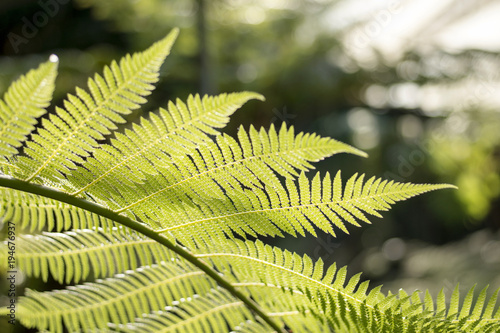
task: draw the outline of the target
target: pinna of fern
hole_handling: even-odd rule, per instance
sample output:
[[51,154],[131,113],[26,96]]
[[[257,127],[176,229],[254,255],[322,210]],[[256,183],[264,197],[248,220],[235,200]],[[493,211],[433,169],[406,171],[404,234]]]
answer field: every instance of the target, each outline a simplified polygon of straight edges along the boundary
[[[407,184],[356,175],[343,180],[339,171],[335,176],[316,174],[310,181],[305,172],[314,168],[313,163],[338,153],[365,154],[349,145],[314,134],[295,133],[294,128],[284,125],[279,128],[239,130],[236,138],[219,132],[238,108],[252,99],[264,99],[261,95],[250,92],[223,94],[216,96],[189,96],[186,102],[177,99],[123,132],[118,132],[116,124],[143,104],[158,80],[160,68],[178,33],[174,31],[145,51],[115,62],[88,81],[87,90],[78,88],[35,129],[36,123],[51,99],[57,65],[55,57],[16,81],[8,90],[0,107],[0,187],[0,215],[2,223],[16,224],[16,266],[30,277],[76,285],[52,291],[27,290],[17,301],[16,316],[22,325],[52,332],[72,331],[211,332],[328,332],[494,332],[500,330],[500,312],[496,305],[498,290],[489,299],[484,288],[475,301],[472,288],[460,305],[458,288],[452,295],[448,305],[442,292],[435,301],[427,292],[421,300],[418,293],[382,294],[380,287],[372,288],[356,274],[348,280],[347,270],[270,246],[248,237],[316,234],[318,228],[332,235],[370,221],[369,216],[379,217],[395,203],[429,191],[453,187],[449,185]],[[7,270],[8,240],[0,249],[0,270]],[[100,143],[102,138],[109,138],[109,144]],[[0,313],[7,315],[6,307]]]

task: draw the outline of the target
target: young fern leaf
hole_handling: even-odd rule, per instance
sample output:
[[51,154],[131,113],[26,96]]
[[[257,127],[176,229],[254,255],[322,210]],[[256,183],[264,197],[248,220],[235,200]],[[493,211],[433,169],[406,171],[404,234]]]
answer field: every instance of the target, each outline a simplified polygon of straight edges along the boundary
[[[94,152],[93,158],[88,158],[82,165],[68,175],[68,179],[74,189],[74,196],[84,192],[97,195],[105,189],[121,185],[119,189],[127,191],[135,183],[142,183],[146,174],[154,175],[159,173],[158,166],[169,166],[173,157],[189,153],[197,146],[208,140],[207,134],[215,135],[219,133],[215,129],[224,127],[229,120],[229,116],[250,99],[264,99],[261,95],[249,92],[240,93],[224,94],[213,97],[205,96],[201,99],[198,95],[189,97],[186,104],[178,99],[175,104],[170,102],[167,109],[160,108],[159,115],[152,113],[150,120],[141,119],[141,125],[135,125],[132,130],[128,130],[111,140],[111,146],[103,145],[101,149]],[[118,185],[116,179],[121,179]]]
[[250,190],[241,188],[226,192],[223,199],[199,196],[194,199],[195,205],[184,204],[177,207],[167,206],[158,212],[165,215],[157,217],[162,226],[159,232],[171,234],[184,244],[190,244],[194,241],[233,237],[235,233],[241,236],[252,235],[283,236],[283,232],[294,235],[305,235],[305,230],[315,236],[315,226],[330,234],[335,235],[334,227],[348,233],[345,222],[359,227],[359,221],[370,223],[366,216],[368,214],[380,217],[379,211],[386,211],[396,202],[433,190],[454,187],[446,184],[415,184],[384,181],[373,177],[364,183],[364,175],[354,175],[347,182],[343,190],[340,170],[332,182],[328,173],[321,181],[318,173],[310,183],[302,172],[297,185],[290,179],[286,179],[286,188],[279,184],[275,183],[262,189],[254,188]]
[[36,69],[31,70],[25,75],[20,77],[18,80],[11,84],[0,103],[0,158],[9,158],[18,153],[18,149],[34,129],[38,118],[46,112],[45,108],[49,106],[55,86],[54,82],[57,74],[58,58],[53,54],[48,61],[42,64]]
[[[117,214],[110,210],[93,202],[72,196],[59,190],[39,184],[32,184],[22,180],[4,176],[0,176],[0,185],[17,190],[43,196],[61,201],[89,211],[110,219],[134,230],[156,241],[167,248],[171,250],[185,260],[201,270],[209,278],[216,282],[227,290],[234,296],[242,301],[251,310],[276,331],[283,332],[279,324],[274,321],[264,313],[262,309],[256,303],[232,286],[225,278],[221,276],[212,268],[202,261],[196,258],[189,250],[174,243],[170,240],[163,236],[158,234],[154,230],[143,224],[121,215]],[[9,311],[7,308],[0,308],[0,315],[7,315]],[[45,320],[39,325],[46,325]]]
[[144,52],[125,56],[119,64],[113,61],[110,67],[104,67],[104,77],[96,74],[94,78],[88,80],[89,93],[80,88],[76,88],[76,96],[68,93],[68,98],[64,102],[65,109],[56,108],[56,114],[51,114],[49,118],[42,121],[43,126],[27,145],[25,152],[28,157],[19,157],[17,163],[21,170],[16,177],[30,181],[40,176],[56,182],[71,170],[76,168],[76,164],[81,163],[98,147],[98,140],[102,140],[112,130],[116,129],[115,123],[124,123],[123,115],[127,115],[147,101],[144,97],[148,95],[154,88],[153,84],[158,81],[160,67],[163,63],[178,33],[176,28],[166,37],[152,46]]

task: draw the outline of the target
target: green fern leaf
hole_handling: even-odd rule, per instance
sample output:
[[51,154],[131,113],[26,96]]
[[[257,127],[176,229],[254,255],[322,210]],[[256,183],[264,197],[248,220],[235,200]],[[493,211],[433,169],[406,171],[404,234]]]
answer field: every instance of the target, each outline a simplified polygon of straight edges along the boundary
[[[170,260],[174,257],[172,253],[154,241],[129,230],[125,231],[116,228],[105,230],[75,230],[63,233],[45,233],[41,235],[20,235],[16,241],[16,259],[18,267],[28,276],[37,278],[41,277],[45,283],[50,275],[55,280],[62,284],[72,282],[77,283],[88,278],[92,271],[94,278],[110,277],[124,271],[136,269],[141,266],[151,265]],[[0,253],[0,267],[7,269],[7,248],[0,247],[4,251]]]
[[0,188],[0,220],[2,225],[8,222],[15,223],[17,230],[25,230],[29,229],[32,233],[34,230],[59,231],[74,229],[93,229],[99,227],[108,230],[115,226],[113,222],[101,216],[65,203],[44,197],[5,188]]
[[25,296],[20,298],[17,313],[23,325],[27,327],[35,327],[40,330],[47,330],[54,333],[63,332],[63,324],[70,331],[80,330],[89,331],[107,328],[108,323],[118,324],[128,322],[133,322],[138,318],[149,312],[162,310],[165,306],[172,306],[181,298],[196,295],[205,295],[216,285],[201,271],[197,270],[190,265],[176,261],[170,261],[118,275],[113,278],[71,287],[65,290],[59,290],[48,292],[37,292],[33,290],[28,290]]
[[104,77],[96,74],[94,79],[89,79],[88,83],[89,93],[79,88],[76,89],[76,96],[69,94],[67,100],[63,103],[66,109],[56,108],[57,115],[52,114],[49,118],[42,121],[43,128],[27,144],[25,152],[29,157],[19,157],[17,165],[23,170],[17,176],[30,182],[37,177],[42,177],[56,181],[70,170],[75,168],[77,163],[82,163],[98,145],[98,140],[102,140],[104,136],[110,134],[110,130],[117,129],[115,124],[124,122],[122,117],[146,102],[145,96],[149,95],[154,86],[152,84],[158,81],[159,69],[167,55],[179,31],[175,29],[166,37],[142,53],[124,57],[119,64],[115,62],[104,69]]
[[[376,289],[367,295],[363,290],[353,295],[351,290],[356,287],[359,276],[346,284],[346,268],[338,270],[335,265],[331,266],[325,274],[321,262],[314,264],[307,256],[301,257],[295,254],[265,245],[261,241],[251,242],[235,241],[222,244],[212,242],[209,250],[200,248],[199,252],[212,251],[211,253],[201,253],[196,256],[208,260],[220,271],[232,279],[233,283],[240,288],[245,288],[253,298],[259,300],[262,305],[264,300],[275,300],[286,295],[290,298],[288,302],[283,302],[280,308],[272,308],[276,312],[286,312],[295,311],[296,315],[291,318],[283,317],[284,322],[295,331],[300,331],[293,327],[296,317],[307,317],[308,313],[316,314],[316,318],[326,324],[325,318],[336,318],[332,323],[338,322],[332,326],[345,327],[353,325],[347,316],[343,316],[339,313],[345,310],[346,304],[351,304],[358,315],[363,311],[373,318],[373,312],[379,311],[376,306],[383,306],[385,297]],[[319,326],[317,332],[324,332],[324,326]],[[280,291],[283,295],[277,295],[272,291]]]
[[363,184],[364,176],[353,175],[347,182],[343,191],[340,171],[332,182],[328,173],[321,182],[318,173],[311,183],[303,174],[299,177],[298,188],[292,180],[286,179],[286,189],[278,183],[267,186],[262,190],[257,188],[250,190],[242,189],[225,192],[228,199],[206,198],[199,195],[193,199],[196,205],[185,204],[179,207],[169,207],[159,212],[164,216],[155,217],[162,225],[160,232],[170,233],[186,244],[192,244],[192,240],[207,240],[211,238],[232,237],[234,233],[244,236],[248,234],[252,235],[283,236],[282,232],[304,235],[306,230],[316,236],[313,225],[334,236],[333,225],[348,234],[345,221],[359,227],[358,220],[370,223],[365,214],[381,217],[378,211],[387,211],[391,204],[433,190],[454,187],[449,185],[438,185],[401,183],[384,181],[373,177]]
[[154,175],[159,173],[158,168],[169,166],[173,157],[187,154],[197,146],[208,140],[207,134],[219,134],[214,128],[222,128],[229,120],[229,116],[246,102],[251,99],[262,99],[261,95],[248,92],[241,93],[224,94],[214,97],[205,96],[202,100],[198,95],[189,97],[186,104],[179,100],[175,103],[169,102],[168,110],[160,108],[159,116],[152,114],[150,120],[141,119],[141,126],[134,126],[133,131],[126,131],[125,134],[111,140],[112,146],[105,145],[94,153],[94,157],[87,159],[83,165],[69,175],[68,180],[72,185],[75,195],[85,192],[97,195],[116,184],[116,179],[121,179],[122,190],[126,190],[135,183],[142,183],[146,173]]
[[196,295],[192,298],[181,302],[177,302],[175,306],[167,308],[166,311],[154,313],[139,320],[132,324],[122,325],[115,331],[122,332],[166,333],[175,332],[206,332],[221,333],[228,332],[228,328],[236,328],[243,324],[250,322],[256,323],[254,316],[247,310],[242,302],[234,298],[223,290],[217,288],[203,297]]
[[12,84],[4,95],[4,99],[0,101],[0,158],[9,157],[17,154],[19,148],[26,139],[27,135],[33,131],[38,118],[46,112],[45,108],[49,106],[54,89],[54,83],[57,73],[58,58],[54,55],[49,60],[42,64],[36,69],[30,71]]
[[[148,174],[142,184],[133,185],[128,182],[104,186],[92,194],[107,202],[113,202],[117,212],[131,212],[146,222],[156,218],[146,216],[141,213],[153,211],[152,207],[164,207],[167,201],[174,205],[178,202],[179,192],[182,196],[201,197],[208,191],[211,197],[224,197],[223,190],[229,190],[240,185],[251,187],[262,187],[262,180],[266,178],[266,182],[280,183],[274,172],[289,177],[297,174],[295,169],[306,170],[314,167],[308,162],[314,162],[337,153],[346,152],[365,156],[362,152],[347,145],[332,139],[300,133],[295,137],[293,126],[288,130],[284,124],[278,134],[272,125],[267,133],[263,128],[258,132],[251,126],[249,139],[247,132],[241,127],[238,133],[240,144],[228,135],[218,136],[216,142],[208,141],[189,155],[170,160],[171,164],[165,167],[155,167],[159,174],[154,176]],[[134,190],[130,191],[132,185]]]
[[[259,241],[255,242],[234,241],[222,243],[213,242],[203,248],[199,248],[197,257],[210,261],[217,269],[232,279],[234,285],[245,289],[255,299],[265,306],[274,305],[271,311],[282,313],[295,313],[294,320],[301,316],[307,317],[308,312],[315,314],[317,320],[327,320],[333,331],[390,332],[475,332],[494,331],[500,328],[498,318],[500,310],[493,316],[493,311],[498,294],[498,290],[492,295],[488,303],[487,310],[481,313],[486,297],[486,288],[482,291],[476,301],[472,317],[469,313],[473,300],[474,288],[468,291],[466,298],[460,309],[457,301],[459,296],[458,289],[454,291],[449,309],[450,317],[435,316],[428,292],[423,304],[416,292],[409,296],[402,290],[398,296],[389,294],[385,296],[380,291],[380,287],[374,288],[370,293],[366,292],[366,283],[359,284],[359,276],[355,276],[346,284],[346,268],[338,269],[333,265],[324,273],[321,260],[314,265],[307,256],[301,257],[295,254],[265,245]],[[300,331],[292,321],[283,316],[285,323],[296,331]],[[439,297],[437,309],[440,313],[444,298]],[[326,328],[322,327],[308,332],[324,332]],[[282,298],[284,302],[275,302]],[[298,322],[302,323],[307,319],[303,319]],[[460,318],[456,315],[460,311]]]

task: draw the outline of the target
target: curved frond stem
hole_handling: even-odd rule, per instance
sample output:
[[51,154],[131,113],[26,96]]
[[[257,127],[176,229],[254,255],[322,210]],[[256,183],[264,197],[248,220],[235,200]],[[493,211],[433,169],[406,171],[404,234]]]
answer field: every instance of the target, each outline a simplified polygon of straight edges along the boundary
[[118,214],[98,204],[82,199],[74,197],[68,194],[46,186],[31,183],[11,177],[0,175],[0,186],[38,195],[57,200],[80,208],[107,218],[132,229],[156,241],[177,254],[201,270],[235,297],[239,299],[250,309],[276,331],[285,333],[286,331],[267,315],[261,307],[234,287],[211,267],[187,250],[175,244],[165,237],[149,227],[139,222]]

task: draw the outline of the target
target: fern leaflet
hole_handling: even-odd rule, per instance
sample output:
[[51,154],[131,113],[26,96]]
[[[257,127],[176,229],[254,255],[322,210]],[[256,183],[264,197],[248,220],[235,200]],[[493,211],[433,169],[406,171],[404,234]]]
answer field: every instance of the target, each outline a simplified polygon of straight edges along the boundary
[[230,328],[236,328],[248,321],[255,322],[255,317],[245,308],[243,303],[235,299],[222,289],[218,289],[211,292],[202,297],[196,295],[180,302],[164,311],[153,313],[141,319],[134,323],[125,325],[120,325],[116,332],[135,332],[139,331],[144,332],[160,333],[181,332],[223,332]]
[[115,226],[113,222],[101,216],[65,203],[52,199],[6,188],[0,188],[0,219],[3,223],[8,221],[16,224],[17,228],[21,229],[28,229],[32,232],[36,230],[59,231],[74,229],[92,229],[98,227],[105,229],[109,229]]
[[102,150],[95,151],[93,158],[87,159],[83,165],[69,175],[68,179],[76,191],[72,194],[77,195],[83,192],[99,195],[99,191],[112,186],[116,179],[120,178],[126,180],[120,184],[125,189],[144,180],[144,174],[158,174],[157,168],[170,165],[173,156],[184,155],[202,143],[208,140],[207,134],[219,134],[213,129],[223,127],[229,120],[229,116],[247,101],[254,98],[263,99],[260,95],[243,91],[242,93],[224,94],[214,97],[205,96],[202,100],[198,95],[188,97],[187,105],[178,99],[175,105],[171,101],[167,110],[160,107],[159,116],[152,114],[150,121],[142,119],[140,126],[134,126],[133,131],[126,131],[124,135],[119,135],[116,139],[112,139],[112,146],[104,145]]
[[[22,235],[17,238],[16,246],[17,248],[16,259],[19,268],[28,276],[37,278],[41,277],[44,282],[48,279],[49,275],[61,284],[73,282],[77,283],[88,278],[91,272],[94,278],[110,277],[124,271],[137,269],[139,267],[172,260],[173,254],[164,247],[148,238],[129,230],[124,231],[117,228],[103,230],[76,229],[69,232],[61,233],[52,232],[41,235]],[[0,255],[1,262],[0,267],[7,269],[7,247],[0,247],[3,251]]]
[[54,82],[56,77],[58,61],[57,57],[53,55],[48,62],[43,63],[36,69],[30,71],[11,85],[5,94],[4,98],[0,103],[0,158],[10,157],[18,153],[17,149],[22,145],[28,135],[34,130],[34,126],[37,122],[37,118],[41,116],[46,112],[45,109],[50,103],[54,89]]
[[[255,186],[262,187],[260,179],[265,179],[269,182],[279,182],[274,172],[289,178],[297,174],[295,169],[306,170],[314,167],[308,162],[314,162],[337,153],[346,152],[362,155],[365,153],[332,139],[301,133],[295,137],[293,126],[288,130],[284,124],[278,134],[272,125],[268,132],[262,129],[258,132],[251,126],[250,131],[250,139],[243,127],[238,130],[239,143],[227,135],[217,136],[216,142],[207,141],[190,154],[171,159],[167,166],[155,166],[157,175],[145,175],[144,181],[133,185],[129,183],[124,184],[115,181],[107,186],[103,184],[91,193],[106,202],[114,202],[118,213],[129,211],[136,214],[146,222],[150,219],[140,213],[150,211],[160,203],[171,202],[175,205],[179,193],[194,196],[203,196],[203,192],[210,191],[212,197],[224,197],[219,186],[225,191],[235,187],[239,183],[245,186]],[[134,186],[134,191],[130,192],[130,186]]]
[[137,318],[151,311],[158,311],[186,295],[205,294],[215,285],[204,273],[185,263],[170,261],[136,270],[136,271],[118,275],[108,279],[71,287],[66,290],[59,290],[48,292],[39,292],[28,290],[25,297],[21,297],[19,306],[17,310],[23,324],[28,327],[35,327],[53,332],[62,332],[63,323],[71,331],[80,330],[89,331],[106,328],[108,323],[117,323],[132,322]]
[[124,57],[119,64],[115,62],[104,69],[104,77],[96,74],[94,79],[89,79],[88,83],[89,93],[79,88],[76,89],[76,96],[69,94],[64,103],[66,109],[56,108],[57,115],[51,114],[49,118],[42,121],[43,128],[27,144],[25,152],[29,157],[18,157],[18,166],[23,170],[17,176],[30,181],[39,176],[56,181],[70,170],[75,168],[77,163],[82,163],[87,156],[98,146],[98,140],[102,140],[112,130],[116,128],[115,124],[124,122],[122,117],[146,102],[145,96],[149,95],[154,86],[152,84],[158,81],[158,72],[179,31],[175,29],[166,37],[142,53]]
[[305,235],[305,230],[316,236],[313,225],[330,234],[335,235],[334,226],[348,234],[344,221],[359,227],[358,220],[370,223],[365,214],[381,217],[378,211],[386,211],[394,203],[428,191],[452,187],[448,185],[438,185],[401,183],[384,181],[373,177],[364,183],[364,175],[359,176],[355,175],[350,178],[343,189],[341,176],[339,171],[332,182],[328,173],[323,179],[317,174],[310,183],[302,172],[297,185],[290,179],[286,179],[286,188],[276,182],[271,186],[265,186],[264,189],[254,188],[250,190],[241,188],[226,192],[226,199],[199,196],[192,199],[196,205],[183,204],[178,207],[168,206],[158,212],[158,219],[161,224],[160,232],[172,234],[181,241],[191,244],[193,240],[206,240],[211,238],[232,237],[235,233],[241,236],[252,235],[283,236],[283,232],[295,235]]

